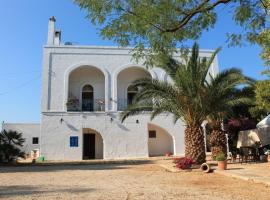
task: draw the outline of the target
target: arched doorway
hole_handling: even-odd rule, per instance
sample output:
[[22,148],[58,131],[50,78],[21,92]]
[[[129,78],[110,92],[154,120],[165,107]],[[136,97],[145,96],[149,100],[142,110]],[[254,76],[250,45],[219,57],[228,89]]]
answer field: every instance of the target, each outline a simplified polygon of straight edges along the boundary
[[101,134],[94,130],[89,128],[84,128],[83,131],[83,147],[82,151],[83,155],[82,154],[83,160],[96,159],[103,159],[103,139],[101,135]]
[[84,86],[83,85],[82,92],[82,111],[93,111],[94,109],[94,90],[92,86],[88,84]]
[[161,127],[151,123],[148,123],[148,148],[149,156],[164,156],[168,153],[174,155],[174,143],[173,138],[166,130]]
[[131,105],[135,96],[138,92],[138,88],[136,86],[130,85],[127,89],[127,105]]

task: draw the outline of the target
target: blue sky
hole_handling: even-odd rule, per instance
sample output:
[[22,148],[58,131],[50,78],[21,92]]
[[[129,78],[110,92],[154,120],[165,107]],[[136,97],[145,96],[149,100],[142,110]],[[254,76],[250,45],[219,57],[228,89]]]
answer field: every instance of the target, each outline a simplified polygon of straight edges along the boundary
[[[85,13],[81,11],[79,7],[71,2],[73,0],[29,0],[25,1],[19,0],[6,1],[2,0],[0,3],[0,66],[0,121],[11,122],[40,122],[40,116],[41,78],[42,56],[43,46],[46,42],[47,36],[47,26],[49,17],[53,15],[57,17],[56,26],[62,30],[62,42],[71,41],[79,44],[96,45],[115,45],[110,41],[106,41],[99,37],[97,29],[93,26],[85,18]],[[259,57],[260,49],[258,46],[251,46],[228,48],[226,44],[226,33],[241,30],[231,20],[230,14],[221,8],[218,22],[214,28],[204,33],[203,37],[199,40],[200,47],[204,49],[214,49],[220,46],[224,48],[218,56],[220,70],[231,67],[237,67],[242,69],[245,74],[257,79],[261,79],[260,71],[264,69],[263,64]]]

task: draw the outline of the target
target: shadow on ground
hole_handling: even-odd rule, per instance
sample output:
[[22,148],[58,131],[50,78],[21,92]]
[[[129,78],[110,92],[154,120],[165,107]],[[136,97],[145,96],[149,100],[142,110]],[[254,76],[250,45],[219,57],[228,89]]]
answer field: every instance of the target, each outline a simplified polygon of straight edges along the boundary
[[46,194],[61,193],[72,193],[70,194],[82,193],[91,192],[95,190],[91,188],[82,188],[78,187],[74,188],[57,188],[45,190],[38,186],[26,186],[18,185],[14,185],[12,186],[0,186],[0,199],[3,198],[19,196],[24,195]]
[[98,164],[78,163],[67,163],[47,164],[42,164],[38,165],[34,164],[34,165],[29,164],[27,165],[19,165],[1,166],[0,169],[0,174],[3,173],[29,172],[53,172],[69,170],[113,170],[126,169],[131,167],[130,165],[151,164],[154,162],[149,160],[145,160],[143,161],[139,161],[131,163],[115,163],[111,164],[111,163]]

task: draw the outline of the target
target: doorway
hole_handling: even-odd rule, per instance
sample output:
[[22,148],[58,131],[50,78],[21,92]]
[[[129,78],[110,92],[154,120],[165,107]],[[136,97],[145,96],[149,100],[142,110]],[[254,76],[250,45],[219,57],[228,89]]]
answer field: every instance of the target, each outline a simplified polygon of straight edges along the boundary
[[85,85],[82,90],[82,111],[94,111],[94,94],[93,96],[94,92],[93,87],[90,85]]
[[132,85],[128,87],[127,92],[127,104],[128,106],[132,104],[133,102],[133,100],[135,96],[138,92],[138,88],[135,86]]
[[83,134],[83,159],[86,160],[91,159],[95,159],[95,145],[96,141],[95,143],[96,137],[95,139],[95,134]]

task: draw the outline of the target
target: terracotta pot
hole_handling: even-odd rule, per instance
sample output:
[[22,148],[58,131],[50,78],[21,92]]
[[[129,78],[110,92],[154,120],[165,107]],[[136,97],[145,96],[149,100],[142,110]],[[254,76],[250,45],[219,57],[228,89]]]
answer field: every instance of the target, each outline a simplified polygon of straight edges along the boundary
[[270,162],[270,153],[267,158],[268,162]]
[[165,154],[166,157],[170,157],[172,154],[173,153],[169,153],[169,152]]
[[218,169],[221,170],[226,170],[227,168],[227,161],[218,161]]

